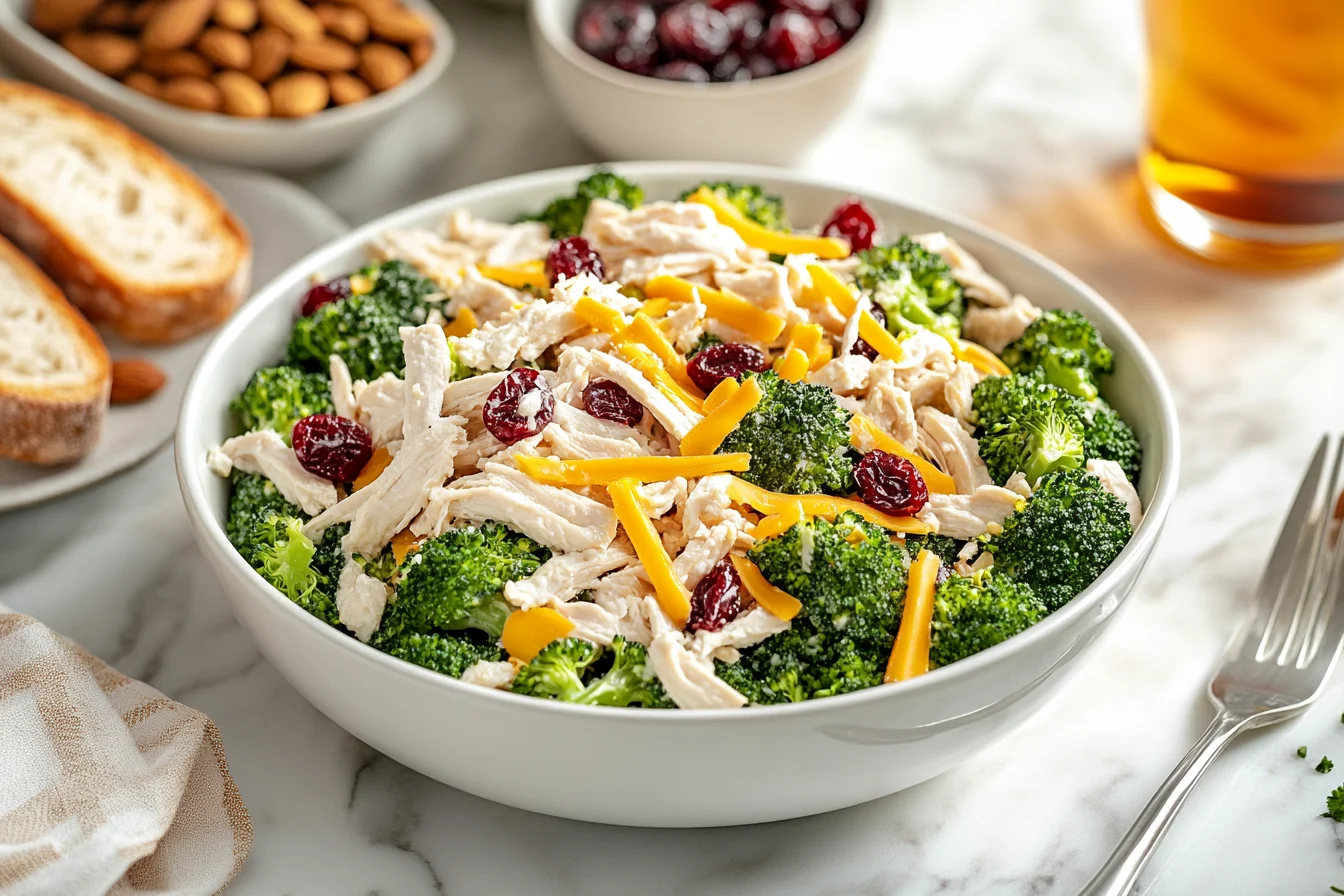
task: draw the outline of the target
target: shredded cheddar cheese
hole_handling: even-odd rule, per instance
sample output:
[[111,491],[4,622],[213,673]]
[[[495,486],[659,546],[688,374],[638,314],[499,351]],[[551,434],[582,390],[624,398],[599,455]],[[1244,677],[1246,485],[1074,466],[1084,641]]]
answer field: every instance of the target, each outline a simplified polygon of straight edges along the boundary
[[933,530],[929,525],[913,517],[898,517],[884,513],[856,500],[822,495],[789,495],[772,492],[734,476],[728,491],[730,499],[738,503],[751,506],[762,514],[774,514],[783,512],[789,501],[799,501],[807,518],[818,517],[833,520],[840,513],[848,511],[856,513],[868,522],[893,532],[908,534],[928,534]]
[[468,335],[478,328],[478,321],[472,309],[464,306],[457,313],[452,321],[444,325],[445,335],[451,337],[459,337]]
[[801,502],[796,500],[787,503],[782,511],[762,518],[755,526],[751,533],[754,539],[758,542],[777,537],[805,519],[805,515]]
[[521,289],[529,287],[547,292],[550,290],[550,284],[545,271],[544,262],[538,259],[505,266],[478,266],[477,270],[484,277],[515,289]]
[[683,455],[710,455],[715,451],[727,436],[760,401],[764,393],[756,378],[748,379],[728,398],[721,403],[690,430],[681,441],[681,451]]
[[915,466],[930,492],[944,494],[956,494],[955,482],[952,477],[940,470],[930,462],[905,448],[900,442],[877,426],[870,418],[860,414],[853,414],[850,421],[851,444],[863,451],[863,446],[869,444],[876,449],[905,458]]
[[734,206],[706,187],[702,186],[686,200],[708,206],[714,213],[717,220],[737,232],[748,245],[775,254],[783,255],[812,253],[823,259],[840,259],[851,255],[848,241],[812,235],[770,230],[748,219]]
[[574,628],[573,623],[557,611],[548,607],[538,607],[531,609],[514,611],[506,618],[500,642],[511,657],[528,663],[549,644],[568,635]]
[[739,384],[735,378],[727,377],[716,386],[704,400],[702,409],[704,413],[708,414],[739,390]]
[[637,483],[631,479],[620,479],[606,487],[618,519],[625,530],[654,588],[658,604],[678,628],[684,627],[690,615],[690,596],[672,568],[668,554],[644,510],[636,490]]
[[688,302],[698,299],[706,308],[706,315],[729,325],[750,337],[765,343],[771,343],[781,335],[786,324],[784,319],[761,309],[746,299],[726,290],[718,290],[669,275],[657,275],[646,281],[645,290],[646,296],[667,298],[676,302]]
[[1012,371],[995,355],[988,349],[976,343],[959,339],[950,339],[955,357],[970,364],[981,372],[994,376],[1008,376]]
[[641,483],[665,481],[679,477],[696,478],[722,472],[741,472],[749,469],[750,455],[746,453],[731,453],[719,455],[699,456],[658,456],[624,457],[561,460],[556,458],[531,455],[517,455],[517,468],[536,481],[556,485],[579,486],[609,485],[621,479],[629,479]]
[[705,397],[687,373],[686,360],[675,348],[660,328],[643,311],[635,314],[633,320],[617,337],[623,341],[633,340],[648,348],[661,363],[666,371],[686,392],[701,401]]
[[756,603],[780,619],[788,621],[798,615],[802,608],[801,602],[796,598],[771,584],[757,566],[745,557],[738,555],[730,555],[730,561],[737,571],[743,585]]
[[352,491],[357,491],[375,481],[391,462],[392,456],[386,447],[380,446],[375,448],[368,461],[352,483]]
[[575,304],[573,312],[585,322],[597,330],[614,336],[623,330],[626,325],[625,319],[621,313],[587,296],[583,296]]
[[637,343],[622,340],[617,347],[618,353],[656,387],[663,394],[698,413],[702,411],[702,399],[684,389],[667,371],[659,360],[645,347]]
[[909,568],[906,598],[898,631],[884,676],[884,682],[904,681],[927,672],[929,668],[931,629],[938,574],[941,562],[937,555],[924,548]]

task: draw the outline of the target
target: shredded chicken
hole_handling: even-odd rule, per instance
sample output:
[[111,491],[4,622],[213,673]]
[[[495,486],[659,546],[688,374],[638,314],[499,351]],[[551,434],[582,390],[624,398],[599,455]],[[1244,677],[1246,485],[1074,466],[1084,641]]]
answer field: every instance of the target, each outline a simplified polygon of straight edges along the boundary
[[1010,301],[1010,293],[1002,282],[987,273],[976,259],[950,237],[942,232],[914,235],[912,239],[930,251],[940,254],[952,269],[952,276],[961,285],[967,297],[992,306],[1004,306]]
[[402,327],[399,332],[403,341],[406,373],[405,382],[410,384],[409,388],[404,387],[403,439],[410,440],[426,431],[433,422],[439,419],[444,402],[444,394],[450,378],[452,364],[446,337],[441,326],[427,324],[417,327]]
[[389,371],[368,384],[358,381],[354,384],[353,393],[357,406],[355,419],[369,431],[374,445],[385,446],[391,442],[402,439],[406,400],[404,382]]
[[700,301],[692,301],[681,304],[673,310],[663,319],[662,326],[665,332],[678,351],[685,354],[693,348],[704,331],[706,308]]
[[649,648],[648,665],[663,685],[669,696],[679,708],[692,709],[736,708],[747,704],[746,698],[715,675],[712,661],[691,653],[682,642],[682,636],[677,632],[665,632],[655,636]]
[[337,491],[330,481],[309,472],[300,464],[293,450],[278,433],[268,430],[260,430],[231,438],[211,451],[207,461],[213,471],[225,477],[235,468],[247,473],[260,474],[271,480],[287,501],[298,506],[307,514],[315,515],[337,502]]
[[[702,415],[692,410],[678,399],[664,394],[637,370],[626,362],[604,352],[591,352],[589,362],[591,372],[599,378],[609,379],[619,384],[648,410],[671,435],[680,440],[702,419]],[[574,347],[571,351],[586,351]]]
[[1042,310],[1020,295],[1015,295],[1007,305],[997,307],[973,304],[968,308],[963,325],[963,334],[966,338],[978,343],[996,354],[1000,353],[1012,342],[1022,336],[1028,326],[1042,314]]
[[591,203],[582,232],[603,259],[609,274],[621,282],[641,286],[655,273],[692,277],[718,271],[740,270],[764,260],[764,253],[749,249],[736,232],[718,222],[709,207],[691,203],[650,202],[632,211],[617,203],[599,199]]
[[625,550],[613,546],[604,548],[591,548],[572,553],[556,555],[544,563],[528,578],[506,584],[503,592],[506,600],[520,609],[529,609],[539,606],[564,604],[585,591],[597,587],[601,577],[613,570],[626,566],[633,561],[633,556]]
[[353,560],[347,559],[339,578],[336,597],[339,621],[363,642],[367,643],[379,627],[388,597],[388,588],[384,583],[364,573],[360,565]]
[[717,270],[714,276],[716,286],[742,296],[765,310],[789,321],[799,320],[798,312],[789,283],[789,270],[782,265],[766,262],[743,270]]
[[448,309],[455,315],[465,308],[469,308],[479,320],[498,320],[525,300],[524,294],[493,280],[483,277],[475,267],[468,267],[463,274],[459,285],[451,291]]
[[609,646],[616,635],[620,634],[619,620],[604,608],[594,603],[576,601],[558,605],[555,609],[573,624],[574,628],[569,632],[567,636],[584,639],[603,646]]
[[1129,512],[1131,525],[1137,528],[1142,519],[1143,513],[1141,500],[1136,490],[1118,463],[1108,460],[1093,458],[1086,461],[1086,471],[1099,479],[1104,489],[1124,503]]
[[928,502],[917,518],[933,527],[936,533],[959,540],[965,540],[1000,531],[1003,521],[1022,506],[1024,499],[1016,492],[990,484],[978,486],[971,494],[930,494]]
[[465,669],[460,680],[466,683],[494,689],[508,689],[516,675],[516,667],[512,663],[505,661],[486,661],[482,660]]
[[925,407],[918,410],[917,417],[920,427],[920,450],[941,469],[952,475],[958,494],[970,494],[980,487],[992,483],[985,464],[980,457],[976,441],[955,419],[933,408]]
[[370,247],[372,256],[379,261],[400,259],[408,262],[445,291],[450,294],[461,285],[464,268],[477,262],[478,254],[470,246],[449,240],[429,230],[420,228],[403,228],[384,231],[373,240]]
[[700,630],[693,636],[689,649],[694,655],[733,664],[738,661],[740,649],[752,646],[775,634],[782,633],[790,628],[790,622],[779,618],[762,607],[756,605],[717,631]]
[[475,254],[472,262],[494,266],[505,266],[544,258],[549,250],[550,238],[548,226],[540,222],[522,222],[510,225],[493,222],[474,217],[467,210],[457,210],[449,215],[445,223],[445,235],[454,243],[467,245]]
[[970,422],[973,411],[973,389],[981,380],[980,372],[967,362],[958,361],[944,388],[944,401],[953,416],[966,427],[968,432],[973,432],[976,427]]
[[868,358],[857,354],[845,354],[830,361],[808,375],[806,379],[809,383],[826,386],[838,395],[852,396],[860,394],[867,389],[873,364]]
[[348,367],[342,358],[334,354],[329,357],[329,369],[331,384],[331,393],[333,407],[337,415],[356,421],[358,410],[354,394],[354,385]]

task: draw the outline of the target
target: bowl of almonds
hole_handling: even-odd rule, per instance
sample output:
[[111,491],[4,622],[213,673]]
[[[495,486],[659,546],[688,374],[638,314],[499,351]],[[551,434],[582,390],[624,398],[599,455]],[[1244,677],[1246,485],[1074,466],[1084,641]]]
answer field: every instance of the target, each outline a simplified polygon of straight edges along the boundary
[[0,0],[0,58],[29,79],[90,102],[172,149],[219,162],[279,169],[306,168],[344,155],[377,133],[381,122],[426,89],[442,73],[455,49],[447,22],[424,0]]

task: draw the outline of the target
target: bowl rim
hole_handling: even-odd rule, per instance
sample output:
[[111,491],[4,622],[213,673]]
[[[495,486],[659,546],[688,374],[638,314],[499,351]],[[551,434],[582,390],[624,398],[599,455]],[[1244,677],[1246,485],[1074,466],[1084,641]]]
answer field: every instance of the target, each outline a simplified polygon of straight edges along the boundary
[[56,41],[37,31],[18,13],[17,6],[0,1],[0,31],[57,68],[107,104],[103,110],[124,118],[127,109],[156,122],[190,129],[201,134],[244,136],[261,139],[352,124],[394,109],[417,96],[438,80],[456,53],[456,36],[451,26],[428,0],[402,0],[429,21],[435,42],[435,51],[426,63],[400,84],[358,103],[327,108],[312,115],[298,118],[245,118],[217,112],[206,112],[179,107],[135,91],[116,79],[97,71],[67,51]]
[[[1157,362],[1131,325],[1091,287],[1047,257],[985,226],[879,191],[786,169],[742,164],[673,161],[616,163],[609,166],[580,165],[501,178],[431,197],[363,224],[301,258],[264,286],[218,330],[200,358],[184,393],[175,438],[175,466],[184,501],[202,550],[224,556],[248,584],[253,598],[272,601],[284,612],[294,613],[320,637],[350,652],[350,657],[459,696],[491,702],[501,709],[531,705],[535,711],[595,716],[603,720],[681,724],[710,720],[739,725],[893,699],[954,683],[1055,635],[1096,610],[1116,582],[1142,570],[1168,514],[1177,489],[1180,443],[1175,401]],[[1109,332],[1121,334],[1130,360],[1149,383],[1157,400],[1159,424],[1151,436],[1163,446],[1163,459],[1143,521],[1121,553],[1092,584],[1063,607],[1029,629],[975,655],[891,687],[883,686],[801,703],[752,707],[746,712],[724,709],[679,709],[665,713],[621,707],[586,706],[529,697],[467,683],[389,656],[318,620],[268,585],[230,544],[221,523],[209,511],[201,477],[188,472],[188,466],[207,472],[205,455],[194,456],[193,434],[201,428],[204,417],[221,409],[202,407],[198,397],[236,343],[267,307],[278,301],[293,300],[292,289],[335,258],[353,249],[364,250],[377,233],[456,208],[555,182],[577,181],[601,167],[631,177],[669,177],[770,180],[801,187],[835,190],[836,194],[870,197],[966,230],[1041,269],[1081,296]]]
[[[846,65],[862,63],[869,45],[877,41],[886,17],[888,0],[870,0],[864,21],[851,39],[838,50],[824,59],[799,69],[745,82],[681,83],[628,72],[602,62],[582,51],[570,34],[562,29],[553,11],[565,5],[555,0],[528,0],[528,17],[532,31],[571,65],[614,86],[655,95],[704,98],[719,100],[789,90],[826,77]],[[553,13],[538,12],[549,8]]]

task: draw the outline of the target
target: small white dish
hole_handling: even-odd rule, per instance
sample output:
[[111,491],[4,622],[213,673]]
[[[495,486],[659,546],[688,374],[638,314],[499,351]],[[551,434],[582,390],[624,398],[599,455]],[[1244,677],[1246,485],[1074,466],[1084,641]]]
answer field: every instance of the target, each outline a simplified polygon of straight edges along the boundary
[[423,66],[395,88],[353,105],[330,108],[309,117],[294,119],[249,119],[185,109],[147,97],[92,69],[28,25],[23,17],[29,0],[0,0],[0,60],[26,79],[79,99],[117,118],[163,146],[200,158],[225,164],[281,170],[299,170],[343,156],[378,134],[383,122],[425,90],[442,74],[455,52],[454,34],[446,22],[427,0],[405,0],[406,5],[424,16],[432,27],[436,50]]
[[572,126],[586,142],[610,159],[677,159],[716,160],[790,166],[837,120],[854,99],[880,36],[890,0],[871,0],[865,22],[846,45],[825,60],[795,71],[743,83],[687,84],[627,73],[590,56],[576,44],[573,35],[578,12],[584,0],[530,0],[529,16],[534,50],[551,92]]
[[[650,710],[579,706],[496,691],[458,681],[388,656],[315,619],[265,582],[234,549],[224,534],[229,484],[207,468],[206,452],[233,433],[228,403],[256,369],[281,357],[310,274],[330,275],[366,264],[370,240],[387,228],[439,227],[450,210],[461,209],[501,222],[535,210],[591,172],[582,167],[517,176],[436,197],[362,226],[292,265],[219,331],[198,366],[184,399],[176,440],[177,472],[193,534],[242,622],[269,661],[316,707],[360,740],[423,774],[482,797],[532,811],[595,822],[651,826],[708,826],[772,821],[849,807],[918,784],[967,760],[1022,723],[1073,674],[1135,584],[1155,545],[1175,493],[1179,452],[1175,404],[1154,359],[1119,313],[1078,279],[1033,251],[965,221],[881,197],[865,196],[890,232],[946,231],[1002,280],[1044,307],[1080,308],[1094,320],[1117,357],[1117,374],[1107,383],[1107,396],[1137,430],[1146,453],[1139,489],[1147,514],[1130,543],[1102,576],[1072,602],[1025,632],[977,655],[903,683],[793,705],[727,710]],[[729,179],[756,183],[784,198],[791,220],[815,224],[853,188],[774,169],[720,164],[670,163],[617,164],[613,169],[642,185],[650,198],[671,198],[699,181]]]
[[[147,457],[171,438],[177,419],[179,406],[192,370],[213,334],[204,334],[171,346],[131,346],[103,331],[112,359],[139,357],[149,359],[165,371],[168,380],[162,390],[143,404],[110,407],[99,442],[88,455],[76,463],[54,467],[42,467],[0,459],[0,513],[53,498],[88,486]],[[315,197],[286,180],[259,173],[200,166],[197,170],[248,227],[254,243],[254,282],[265,282],[280,272],[288,262],[345,232],[347,225]]]

